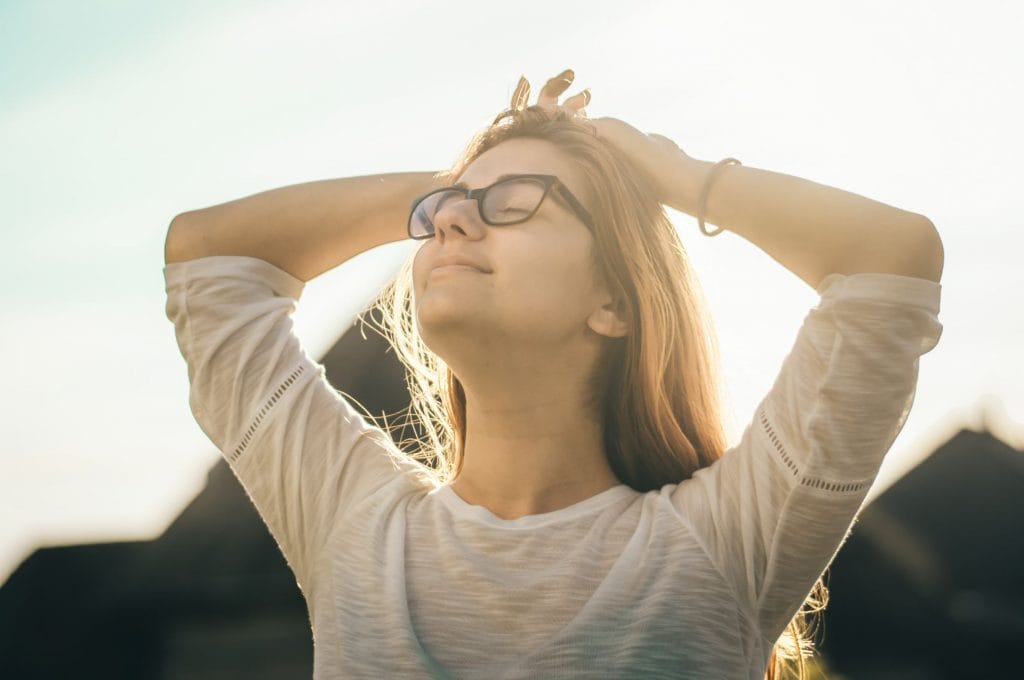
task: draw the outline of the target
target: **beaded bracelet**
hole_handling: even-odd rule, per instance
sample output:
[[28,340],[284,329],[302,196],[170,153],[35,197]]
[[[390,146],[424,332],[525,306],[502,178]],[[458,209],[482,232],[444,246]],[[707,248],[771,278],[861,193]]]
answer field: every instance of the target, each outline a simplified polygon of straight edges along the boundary
[[734,158],[726,158],[713,165],[708,174],[701,192],[698,203],[697,217],[700,230],[707,236],[715,236],[725,231],[720,226],[715,232],[708,231],[705,225],[703,216],[706,208],[707,199],[712,180],[715,174],[720,168],[730,164],[742,165],[742,163]]

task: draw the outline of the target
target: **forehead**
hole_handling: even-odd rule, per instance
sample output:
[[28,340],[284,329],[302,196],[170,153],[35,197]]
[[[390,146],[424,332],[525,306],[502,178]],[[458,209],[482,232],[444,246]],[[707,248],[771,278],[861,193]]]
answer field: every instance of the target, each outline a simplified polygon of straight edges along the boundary
[[515,138],[503,142],[485,152],[475,159],[464,171],[457,181],[470,188],[477,188],[487,186],[498,180],[502,175],[535,173],[556,175],[574,194],[583,200],[586,194],[580,175],[564,152],[546,140],[531,138]]

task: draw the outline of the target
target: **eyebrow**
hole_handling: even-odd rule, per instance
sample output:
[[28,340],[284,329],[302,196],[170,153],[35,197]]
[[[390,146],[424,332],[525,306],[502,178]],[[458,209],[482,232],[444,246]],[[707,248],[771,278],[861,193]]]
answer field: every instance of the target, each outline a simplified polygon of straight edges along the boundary
[[[521,176],[520,174],[503,174],[496,179],[492,184],[516,177]],[[469,190],[468,185],[464,182],[459,181],[452,185],[452,187],[464,190]]]

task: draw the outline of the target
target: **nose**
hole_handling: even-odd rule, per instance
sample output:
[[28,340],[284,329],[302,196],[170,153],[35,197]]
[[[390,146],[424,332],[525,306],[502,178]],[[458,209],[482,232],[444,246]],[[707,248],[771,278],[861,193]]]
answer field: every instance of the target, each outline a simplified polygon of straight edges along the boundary
[[479,208],[477,199],[463,198],[459,200],[448,200],[443,207],[436,212],[434,218],[435,238],[442,243],[450,236],[475,240],[482,238],[486,231],[487,225],[483,222],[479,212]]

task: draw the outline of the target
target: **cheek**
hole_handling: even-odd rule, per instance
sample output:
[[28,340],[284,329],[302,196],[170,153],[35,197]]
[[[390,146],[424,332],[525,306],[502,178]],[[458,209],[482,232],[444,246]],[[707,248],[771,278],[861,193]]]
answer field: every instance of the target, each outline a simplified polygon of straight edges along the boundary
[[583,307],[591,294],[591,277],[589,261],[579,256],[572,257],[558,256],[553,253],[551,257],[535,258],[522,268],[514,283],[515,289],[509,291],[505,298],[525,316],[561,317],[566,321],[577,321]]
[[413,261],[412,270],[413,291],[418,294],[422,289],[422,283],[424,279],[424,274],[423,270],[424,264],[424,252],[428,242],[423,242],[415,252]]

